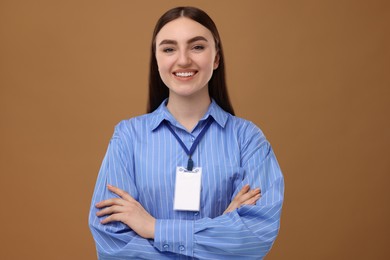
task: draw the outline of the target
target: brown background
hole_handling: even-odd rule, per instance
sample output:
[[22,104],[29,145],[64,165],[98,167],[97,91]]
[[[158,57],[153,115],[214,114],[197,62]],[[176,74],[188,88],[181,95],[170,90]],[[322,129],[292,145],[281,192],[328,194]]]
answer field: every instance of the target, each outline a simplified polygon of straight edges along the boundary
[[388,190],[390,169],[389,151],[390,145],[389,117],[390,113],[390,5],[388,0],[362,1],[348,0],[296,1],[176,1],[86,0],[64,1],[40,0],[1,0],[0,5],[0,194],[1,198],[0,211],[0,259],[95,259],[95,247],[87,225],[89,205],[97,173],[115,124],[120,120],[144,113],[146,108],[147,74],[151,33],[155,22],[164,11],[176,5],[195,5],[207,11],[218,25],[224,44],[230,93],[238,115],[253,121],[261,127],[273,145],[286,179],[286,195],[280,234],[267,259],[390,259],[389,239],[390,197]]

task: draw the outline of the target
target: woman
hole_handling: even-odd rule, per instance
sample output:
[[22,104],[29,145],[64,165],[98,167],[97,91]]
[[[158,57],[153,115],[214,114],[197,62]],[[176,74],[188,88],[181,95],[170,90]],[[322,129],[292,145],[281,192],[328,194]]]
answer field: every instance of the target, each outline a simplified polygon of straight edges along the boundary
[[153,34],[150,70],[148,114],[122,121],[117,125],[101,167],[93,196],[89,220],[91,231],[95,239],[99,259],[241,259],[245,258],[262,259],[270,249],[278,234],[284,189],[283,177],[272,149],[259,128],[249,121],[234,116],[234,112],[229,100],[226,87],[223,51],[216,26],[206,13],[194,7],[178,7],[168,11],[158,20]]

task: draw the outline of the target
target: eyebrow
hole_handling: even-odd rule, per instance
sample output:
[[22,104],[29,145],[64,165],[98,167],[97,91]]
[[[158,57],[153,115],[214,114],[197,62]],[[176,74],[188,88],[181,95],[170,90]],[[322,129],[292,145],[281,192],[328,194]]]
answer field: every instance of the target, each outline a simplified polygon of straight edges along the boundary
[[[208,42],[206,38],[202,36],[197,36],[192,38],[187,41],[188,44],[198,41],[204,41]],[[166,44],[168,44],[177,45],[177,41],[173,40],[168,40],[168,39],[166,40],[162,40],[159,44],[159,46]]]

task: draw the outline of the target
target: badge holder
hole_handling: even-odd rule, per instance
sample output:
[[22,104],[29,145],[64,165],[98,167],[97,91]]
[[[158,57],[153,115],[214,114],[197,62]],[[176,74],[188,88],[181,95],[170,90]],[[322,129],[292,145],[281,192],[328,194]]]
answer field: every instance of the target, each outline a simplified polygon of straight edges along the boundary
[[189,211],[199,211],[200,207],[201,180],[202,170],[200,167],[195,167],[192,171],[188,171],[185,167],[177,167],[176,172],[175,194],[174,201],[174,210]]

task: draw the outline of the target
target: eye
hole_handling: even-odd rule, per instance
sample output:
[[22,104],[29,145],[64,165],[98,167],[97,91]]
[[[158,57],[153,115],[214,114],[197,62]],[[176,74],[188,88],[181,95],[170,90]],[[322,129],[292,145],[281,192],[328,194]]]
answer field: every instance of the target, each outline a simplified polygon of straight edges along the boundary
[[174,49],[170,47],[166,47],[165,49],[164,47],[162,51],[165,53],[170,53],[174,51]]
[[205,49],[206,48],[202,45],[195,45],[195,47],[194,45],[192,49],[196,51],[200,51]]

